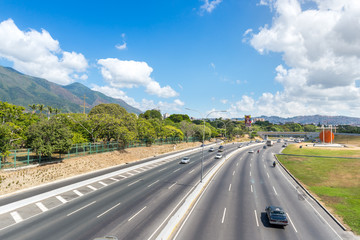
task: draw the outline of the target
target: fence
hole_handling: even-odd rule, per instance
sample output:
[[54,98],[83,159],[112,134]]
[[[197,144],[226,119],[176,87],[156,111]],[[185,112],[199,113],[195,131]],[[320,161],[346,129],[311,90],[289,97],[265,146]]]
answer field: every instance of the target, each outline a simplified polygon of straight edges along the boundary
[[[65,159],[93,154],[112,151],[117,150],[121,150],[126,148],[130,148],[148,146],[148,142],[145,140],[136,140],[129,143],[125,145],[121,143],[117,142],[86,143],[78,144],[74,144],[67,153],[54,153],[50,156],[43,157],[41,153],[37,154],[30,149],[25,149],[11,150],[9,155],[4,159],[0,156],[0,169],[11,168],[15,168],[35,164],[45,164],[53,162],[59,162]],[[165,139],[156,139],[151,145],[157,145],[174,144],[178,143],[185,142],[179,139],[173,138],[169,138]],[[199,141],[197,138],[188,138],[186,142],[194,142]]]

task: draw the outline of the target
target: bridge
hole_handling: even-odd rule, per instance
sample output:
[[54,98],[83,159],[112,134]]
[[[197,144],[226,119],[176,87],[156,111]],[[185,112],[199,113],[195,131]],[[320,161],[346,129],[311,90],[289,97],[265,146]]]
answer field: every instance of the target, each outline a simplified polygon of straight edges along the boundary
[[270,136],[271,137],[292,137],[297,138],[302,137],[306,139],[310,139],[315,138],[319,136],[319,132],[275,132],[269,131],[271,132],[257,132],[258,135],[264,139],[266,139]]

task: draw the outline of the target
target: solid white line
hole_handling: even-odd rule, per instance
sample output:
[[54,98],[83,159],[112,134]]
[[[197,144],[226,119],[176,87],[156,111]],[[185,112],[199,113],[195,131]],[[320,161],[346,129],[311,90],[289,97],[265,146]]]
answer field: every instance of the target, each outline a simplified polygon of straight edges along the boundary
[[294,225],[288,213],[286,213],[290,221],[290,222],[292,225],[296,233],[297,233],[297,230]]
[[140,213],[146,208],[146,206],[143,208],[130,218],[128,221],[130,221]]
[[255,216],[257,227],[259,227],[259,222],[258,221],[257,214],[256,210],[254,210]]
[[10,214],[13,218],[16,223],[18,223],[22,221],[23,221],[23,219],[19,214],[17,211],[13,211],[15,212],[11,212]]
[[109,185],[101,181],[98,182],[104,186],[108,186]]
[[44,204],[40,202],[36,203],[36,204],[42,211],[43,212],[48,211],[48,208],[44,206]]
[[95,191],[96,190],[98,189],[90,185],[87,186],[87,187]]
[[274,186],[273,185],[273,189],[276,195],[278,195],[276,191]]
[[118,179],[114,178],[109,178],[112,180],[117,181],[115,182],[120,181]]
[[102,216],[113,209],[121,204],[122,203],[119,203],[117,204],[106,211],[96,217],[98,218]]
[[63,203],[67,203],[68,201],[61,196],[56,196],[57,199]]
[[223,216],[222,219],[222,223],[224,223],[226,212],[226,208],[224,208]]
[[234,176],[235,175],[235,171],[234,170],[232,175]]
[[130,186],[142,180],[143,179],[140,179],[136,181],[129,184],[127,185]]
[[189,174],[190,174],[196,169],[194,169],[190,171]]
[[269,178],[269,174],[267,173],[268,178]]
[[178,169],[173,171],[173,173],[179,171],[180,169],[179,167]]
[[232,190],[231,189],[231,185],[230,183],[228,191]]
[[66,215],[69,216],[87,207],[95,203],[97,201],[94,201],[80,208],[79,209],[72,212]]
[[147,186],[148,187],[149,187],[157,183],[158,182],[160,181],[158,180]]
[[174,183],[170,186],[167,188],[170,189],[175,185],[176,185],[177,182]]
[[73,190],[73,192],[79,196],[82,196],[85,195],[77,190]]
[[251,192],[253,192],[253,188],[251,184]]

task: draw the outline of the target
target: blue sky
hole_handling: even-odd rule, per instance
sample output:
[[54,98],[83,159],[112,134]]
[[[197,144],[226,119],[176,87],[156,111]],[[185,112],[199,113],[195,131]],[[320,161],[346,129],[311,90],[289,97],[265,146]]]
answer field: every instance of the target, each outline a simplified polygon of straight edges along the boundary
[[[12,67],[21,72],[63,85],[78,82],[112,97],[119,98],[142,110],[157,108],[163,113],[184,113],[197,117],[218,110],[226,110],[226,113],[214,112],[209,117],[241,117],[248,114],[255,116],[265,115],[290,116],[319,114],[355,116],[360,118],[360,83],[360,2],[355,0],[300,0],[221,0],[97,1],[46,1],[34,0],[30,1],[2,0],[0,4],[0,64]],[[191,112],[184,108],[194,109],[199,112]]]

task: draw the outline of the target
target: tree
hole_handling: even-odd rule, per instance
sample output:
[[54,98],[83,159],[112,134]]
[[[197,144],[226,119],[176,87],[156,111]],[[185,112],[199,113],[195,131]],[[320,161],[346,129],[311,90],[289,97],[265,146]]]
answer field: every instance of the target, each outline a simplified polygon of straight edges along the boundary
[[140,118],[139,118],[137,122],[137,134],[139,139],[141,140],[145,140],[147,146],[151,146],[151,145],[154,141],[156,137],[156,134],[154,129],[150,122],[149,123],[146,119]]
[[38,103],[37,108],[40,112],[41,115],[42,111],[44,111],[44,105],[43,104],[39,104]]
[[184,135],[186,139],[187,142],[188,140],[188,138],[193,136],[195,132],[194,127],[195,125],[190,122],[186,121],[182,121],[181,123],[180,121],[180,128]]
[[147,120],[151,119],[155,119],[162,120],[162,116],[159,110],[154,109],[152,110],[148,110],[144,113],[141,113],[139,116],[139,117],[147,119]]
[[36,104],[30,104],[32,105],[28,105],[32,110],[32,114],[34,114],[36,110],[37,107]]
[[164,125],[164,130],[163,130],[165,134],[165,137],[168,138],[172,138],[174,141],[175,139],[182,140],[184,138],[184,134],[177,128],[169,125],[165,126]]
[[115,118],[120,118],[127,114],[127,111],[122,107],[118,104],[112,103],[108,104],[100,104],[96,106],[90,110],[89,115],[90,116],[98,114],[107,114],[117,117]]
[[191,122],[191,121],[188,115],[184,114],[173,114],[169,116],[169,120],[170,119],[175,123],[180,123],[182,121],[187,121]]
[[43,120],[30,126],[25,133],[26,137],[26,145],[34,150],[38,154],[45,156],[51,156],[52,153],[57,152],[64,152],[68,151],[71,147],[72,143],[72,134],[69,127],[63,124],[62,120],[54,117],[49,120]]

